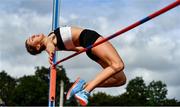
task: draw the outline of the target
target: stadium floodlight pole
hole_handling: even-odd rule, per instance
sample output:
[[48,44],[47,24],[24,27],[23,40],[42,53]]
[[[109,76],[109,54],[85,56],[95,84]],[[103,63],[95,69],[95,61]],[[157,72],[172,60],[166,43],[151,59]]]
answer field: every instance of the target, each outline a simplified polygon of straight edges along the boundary
[[[52,66],[50,68],[50,78],[49,82],[50,80],[49,85],[49,107],[55,107],[55,102],[56,88],[56,67]],[[52,25],[52,30],[54,30],[59,27],[59,18],[60,0],[53,0],[53,10]],[[56,63],[56,51],[55,54],[53,58],[53,63]]]
[[101,44],[109,40],[122,34],[142,24],[162,14],[170,10],[171,9],[177,7],[175,6],[179,6],[180,2],[180,0],[176,0],[176,1],[161,9],[153,13],[146,17],[141,20],[138,21],[123,29],[118,31],[115,33],[111,35],[106,38],[102,39],[101,41],[97,42],[96,43],[85,48],[81,51],[75,53],[56,62],[54,65],[55,66],[62,62],[63,62],[69,59],[82,53],[88,50]]

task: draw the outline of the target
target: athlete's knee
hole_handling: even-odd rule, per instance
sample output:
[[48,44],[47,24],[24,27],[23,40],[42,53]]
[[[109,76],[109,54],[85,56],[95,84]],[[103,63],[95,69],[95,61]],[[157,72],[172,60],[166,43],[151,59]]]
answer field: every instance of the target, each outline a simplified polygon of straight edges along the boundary
[[119,86],[125,85],[127,80],[126,76],[125,75],[120,78],[119,77],[119,81],[118,79],[116,85]]
[[119,72],[123,70],[124,68],[124,63],[121,61],[115,61],[117,62],[112,62],[112,65],[111,65],[116,72]]
[[125,75],[124,75],[121,81],[120,85],[125,85],[127,81],[127,79]]

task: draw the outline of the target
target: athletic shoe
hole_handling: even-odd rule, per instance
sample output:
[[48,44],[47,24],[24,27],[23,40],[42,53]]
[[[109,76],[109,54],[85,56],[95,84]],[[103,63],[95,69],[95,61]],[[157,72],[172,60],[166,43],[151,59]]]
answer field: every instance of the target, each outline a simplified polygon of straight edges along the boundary
[[85,83],[85,81],[79,78],[74,82],[74,83],[70,89],[69,90],[66,96],[67,101],[68,100],[74,95],[80,91],[83,90],[83,87]]
[[90,93],[84,90],[81,91],[75,94],[75,97],[80,104],[80,105],[85,106],[88,104],[88,98],[90,95]]

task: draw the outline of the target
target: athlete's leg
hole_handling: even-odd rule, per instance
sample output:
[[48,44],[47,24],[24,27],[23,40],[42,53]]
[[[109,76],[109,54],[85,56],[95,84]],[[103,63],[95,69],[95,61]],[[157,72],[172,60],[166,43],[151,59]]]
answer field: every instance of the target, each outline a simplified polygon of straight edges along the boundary
[[[126,77],[123,71],[120,71],[116,73],[110,77],[106,80],[99,84],[97,87],[112,87],[121,86],[125,84],[126,82]],[[100,59],[100,60],[97,61],[104,69],[109,66],[107,63]]]
[[[106,42],[96,47],[92,48],[92,53],[98,57],[104,62],[105,62],[103,66],[105,67],[104,70],[97,75],[93,80],[89,82],[85,88],[85,90],[89,92],[93,90],[95,88],[99,86],[102,86],[103,82],[106,81],[106,80],[111,81],[109,80],[108,79],[114,75],[117,79],[118,76],[116,75],[122,75],[125,73],[121,73],[124,68],[124,64],[122,60],[115,49],[109,42]],[[101,36],[96,42],[97,42],[103,39]],[[106,67],[104,66],[106,63]],[[123,77],[125,77],[124,75]],[[106,83],[107,85],[107,82]]]
[[[120,71],[110,77],[106,80],[101,83],[97,86],[95,87],[112,87],[121,86],[125,84],[126,82],[126,77],[123,71]],[[97,61],[97,63],[99,63],[104,69],[109,66],[108,64],[100,59],[100,60]],[[89,84],[87,83],[86,83],[85,87]]]

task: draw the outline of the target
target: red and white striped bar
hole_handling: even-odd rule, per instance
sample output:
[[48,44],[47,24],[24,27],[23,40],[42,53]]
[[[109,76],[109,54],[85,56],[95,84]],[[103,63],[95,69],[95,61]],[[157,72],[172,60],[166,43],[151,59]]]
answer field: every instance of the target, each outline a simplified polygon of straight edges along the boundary
[[179,6],[180,2],[180,0],[176,0],[176,1],[161,9],[153,13],[146,17],[141,20],[140,20],[121,30],[120,30],[104,39],[92,45],[88,46],[88,47],[83,49],[82,51],[78,52],[77,52],[73,54],[58,61],[53,65],[55,66],[62,62],[67,60],[84,52],[87,51],[87,50],[97,46],[109,40],[122,34],[142,24],[162,14],[170,10],[171,9],[176,8],[174,7]]

